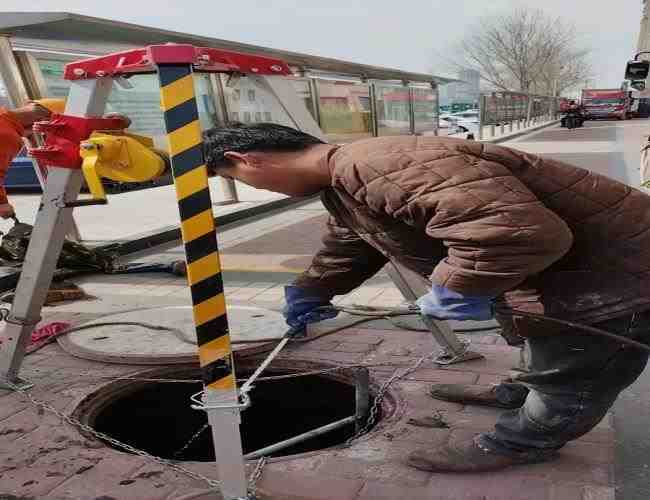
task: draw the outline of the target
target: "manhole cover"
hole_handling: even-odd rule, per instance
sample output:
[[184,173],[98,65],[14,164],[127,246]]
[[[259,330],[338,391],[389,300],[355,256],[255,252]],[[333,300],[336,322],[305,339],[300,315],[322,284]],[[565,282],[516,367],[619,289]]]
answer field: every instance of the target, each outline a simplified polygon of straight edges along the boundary
[[[191,305],[142,309],[105,316],[79,326],[85,326],[100,323],[140,323],[169,328],[173,331],[151,329],[135,325],[107,325],[84,329],[59,337],[58,341],[62,348],[71,354],[79,357],[106,362],[133,364],[161,364],[194,362],[197,358],[197,351]],[[262,308],[242,306],[228,306],[228,318],[233,350],[243,355],[261,352],[269,349],[271,345],[269,339],[280,339],[287,330],[286,322],[280,313]]]

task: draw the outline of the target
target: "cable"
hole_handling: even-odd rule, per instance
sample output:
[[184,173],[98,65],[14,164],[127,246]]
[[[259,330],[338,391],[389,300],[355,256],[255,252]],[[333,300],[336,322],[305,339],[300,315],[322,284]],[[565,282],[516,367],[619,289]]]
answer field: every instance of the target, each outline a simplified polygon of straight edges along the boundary
[[[395,326],[412,331],[429,331],[394,321],[394,318],[404,316],[420,316],[419,311],[394,308],[374,308],[370,306],[334,307],[339,311],[358,316],[364,316],[360,319],[307,338],[291,338],[291,343],[307,343],[328,336],[333,335],[343,330],[369,322],[383,319],[389,321]],[[534,313],[517,310],[503,309],[498,309],[495,311],[504,316],[527,318],[558,324],[594,335],[598,335],[645,351],[650,353],[650,345],[593,326]],[[138,326],[157,331],[167,331],[171,333],[179,340],[185,343],[195,344],[194,340],[190,340],[182,330],[143,322],[100,322],[74,327],[60,332],[56,337],[69,333],[102,326]],[[279,341],[283,339],[273,338],[267,338],[233,341],[232,344],[242,344]],[[492,328],[481,327],[468,329],[459,329],[453,330],[458,333],[487,330]],[[0,308],[0,321],[6,320],[10,312],[7,308]]]
[[547,321],[587,332],[596,335],[602,336],[618,342],[632,346],[650,353],[650,345],[619,335],[609,332],[605,330],[588,325],[560,319],[544,315],[516,310],[497,310],[500,314],[509,316],[514,318],[518,317],[535,319],[541,321]]

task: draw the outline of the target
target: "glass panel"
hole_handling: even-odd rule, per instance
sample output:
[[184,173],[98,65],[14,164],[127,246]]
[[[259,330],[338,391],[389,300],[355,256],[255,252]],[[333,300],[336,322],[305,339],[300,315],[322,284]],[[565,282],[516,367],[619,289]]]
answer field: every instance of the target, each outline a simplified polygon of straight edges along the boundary
[[67,62],[72,61],[72,59],[61,60],[59,59],[47,59],[38,57],[37,59],[47,87],[47,97],[67,97],[69,90],[70,82],[62,78],[64,67]]
[[222,74],[222,79],[226,103],[230,121],[234,122],[241,121],[245,123],[266,122],[271,122],[293,127],[294,123],[278,102],[269,92],[255,84],[250,78],[242,77],[231,87],[227,86],[228,77]]
[[378,135],[382,136],[399,135],[405,135],[410,134],[410,118],[409,89],[402,86],[393,86],[381,84],[375,84],[376,96],[376,103],[378,130]]
[[218,101],[213,89],[209,74],[201,73],[194,73],[195,88],[199,118],[202,130],[206,130],[219,125],[219,117],[216,106]]
[[429,88],[414,87],[412,90],[414,115],[415,131],[416,134],[430,135],[435,133],[438,117],[438,111],[437,94],[433,89]]
[[329,141],[336,143],[346,143],[362,138],[368,137],[372,135],[369,86],[365,84],[359,84],[347,82],[316,80],[319,98],[319,111],[321,126]]
[[293,79],[293,85],[299,98],[305,105],[308,110],[314,119],[316,119],[314,102],[310,84],[310,81],[307,79]]

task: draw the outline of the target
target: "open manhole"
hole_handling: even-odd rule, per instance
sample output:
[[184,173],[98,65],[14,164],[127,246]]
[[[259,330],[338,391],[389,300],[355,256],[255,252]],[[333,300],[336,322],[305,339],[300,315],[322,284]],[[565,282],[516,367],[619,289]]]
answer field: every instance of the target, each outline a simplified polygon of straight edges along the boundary
[[[77,408],[75,415],[95,429],[123,442],[162,458],[191,461],[214,461],[212,430],[205,426],[207,419],[205,412],[190,408],[190,397],[202,389],[201,383],[120,382],[105,386],[87,397]],[[242,412],[240,429],[244,454],[250,453],[309,431],[354,415],[356,406],[353,373],[338,373],[325,376],[314,375],[259,382],[250,393],[253,404]],[[331,447],[343,443],[355,434],[355,424],[351,423],[340,428],[266,456],[276,457],[308,452]],[[164,378],[192,380],[200,377],[197,368],[176,369],[172,372],[166,369]],[[284,375],[292,372],[272,367],[265,375]],[[252,371],[238,366],[238,378],[245,378]],[[149,372],[139,378],[161,377],[160,373]],[[394,407],[390,396],[385,399],[387,407]]]

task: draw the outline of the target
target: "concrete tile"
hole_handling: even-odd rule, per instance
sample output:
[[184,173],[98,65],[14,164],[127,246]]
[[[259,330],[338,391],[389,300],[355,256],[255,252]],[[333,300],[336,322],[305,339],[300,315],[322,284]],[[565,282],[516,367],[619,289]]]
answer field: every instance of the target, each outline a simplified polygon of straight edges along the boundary
[[610,464],[615,463],[615,448],[614,443],[593,443],[581,441],[573,441],[568,443],[562,448],[561,453],[570,457],[570,462],[579,462],[593,464]]
[[457,475],[432,475],[427,486],[404,489],[390,484],[369,481],[361,492],[358,500],[392,500],[397,499],[420,500],[548,500],[551,482],[540,479],[534,480],[526,479],[526,489],[519,487],[521,479],[504,482],[498,478],[498,473],[494,473],[495,478],[473,478],[467,474]]
[[0,449],[9,449],[14,446],[13,442],[20,440],[24,440],[30,433],[34,431],[42,424],[43,418],[35,412],[33,408],[29,407],[5,419],[0,422]]
[[233,293],[228,296],[228,300],[239,301],[243,301],[252,300],[263,292],[270,288],[271,288],[275,285],[272,283],[258,282],[260,283],[253,283],[247,286],[242,287],[237,290]]
[[547,479],[531,477],[521,473],[513,468],[504,472],[498,471],[488,474],[435,474],[431,477],[428,487],[432,494],[434,499],[443,498],[466,500],[548,500],[553,483]]
[[577,439],[576,441],[584,442],[597,443],[609,444],[614,442],[615,437],[615,433],[613,429],[600,428],[596,427],[593,430]]
[[67,480],[69,474],[74,474],[73,470],[65,467],[52,468],[50,464],[36,465],[12,470],[8,470],[0,473],[0,487],[3,495],[13,495],[8,498],[54,498],[50,492],[59,485]]
[[359,343],[368,344],[376,346],[382,343],[386,339],[383,335],[375,333],[371,330],[364,329],[350,328],[341,333],[339,338],[347,343]]
[[410,375],[406,377],[406,380],[411,380],[451,384],[473,384],[478,380],[478,375],[474,373],[468,373],[428,368],[424,368],[415,371]]
[[463,409],[463,405],[456,403],[446,402],[434,399],[429,395],[428,391],[431,384],[420,382],[401,382],[395,385],[399,391],[401,396],[405,400],[410,411],[425,412],[432,414],[437,411],[454,412],[459,412]]
[[147,500],[156,500],[165,498],[171,489],[158,495],[155,491],[147,487],[144,492],[137,480],[129,479],[133,473],[145,465],[144,459],[127,454],[117,453],[110,453],[109,456],[100,461],[92,468],[80,474],[75,475],[55,488],[50,494],[52,499],[91,499],[104,496],[120,499]]
[[376,480],[392,484],[406,486],[422,486],[426,484],[430,476],[429,473],[409,467],[405,462],[406,451],[404,456],[400,456],[398,460],[384,461],[376,461],[356,460],[339,457],[333,457],[316,470],[317,473],[332,477],[341,477],[350,479],[369,480]]
[[573,483],[555,483],[551,488],[549,500],[583,500],[583,486],[578,484]]
[[262,494],[274,499],[291,500],[355,500],[364,483],[360,480],[339,478],[317,475],[308,475],[296,473],[279,473],[263,475],[258,484],[258,491]]
[[436,494],[429,489],[422,486],[405,488],[403,485],[398,485],[377,481],[368,481],[360,492],[356,500],[395,500],[399,499],[418,500],[456,500],[456,497],[444,497]]
[[304,456],[300,456],[295,458],[289,457],[284,457],[270,460],[265,467],[265,473],[274,474],[277,472],[294,473],[301,473],[316,474],[315,471],[332,455],[329,453],[315,453],[315,454]]
[[359,363],[363,358],[363,354],[356,353],[321,351],[308,351],[286,350],[278,358],[302,360],[327,361],[339,364],[352,364]]
[[583,490],[582,500],[615,500],[616,492],[614,487],[596,486],[586,485]]
[[431,448],[443,445],[449,438],[451,433],[449,429],[440,429],[420,427],[407,424],[398,430],[399,434],[395,439],[397,439],[401,442],[409,442],[418,443],[413,449],[422,448]]
[[349,342],[342,342],[337,345],[333,350],[338,352],[359,353],[367,353],[373,350],[375,346],[371,344],[367,344],[358,342],[357,343]]
[[21,396],[9,391],[3,391],[3,395],[0,399],[0,427],[4,420],[26,409],[29,405]]

